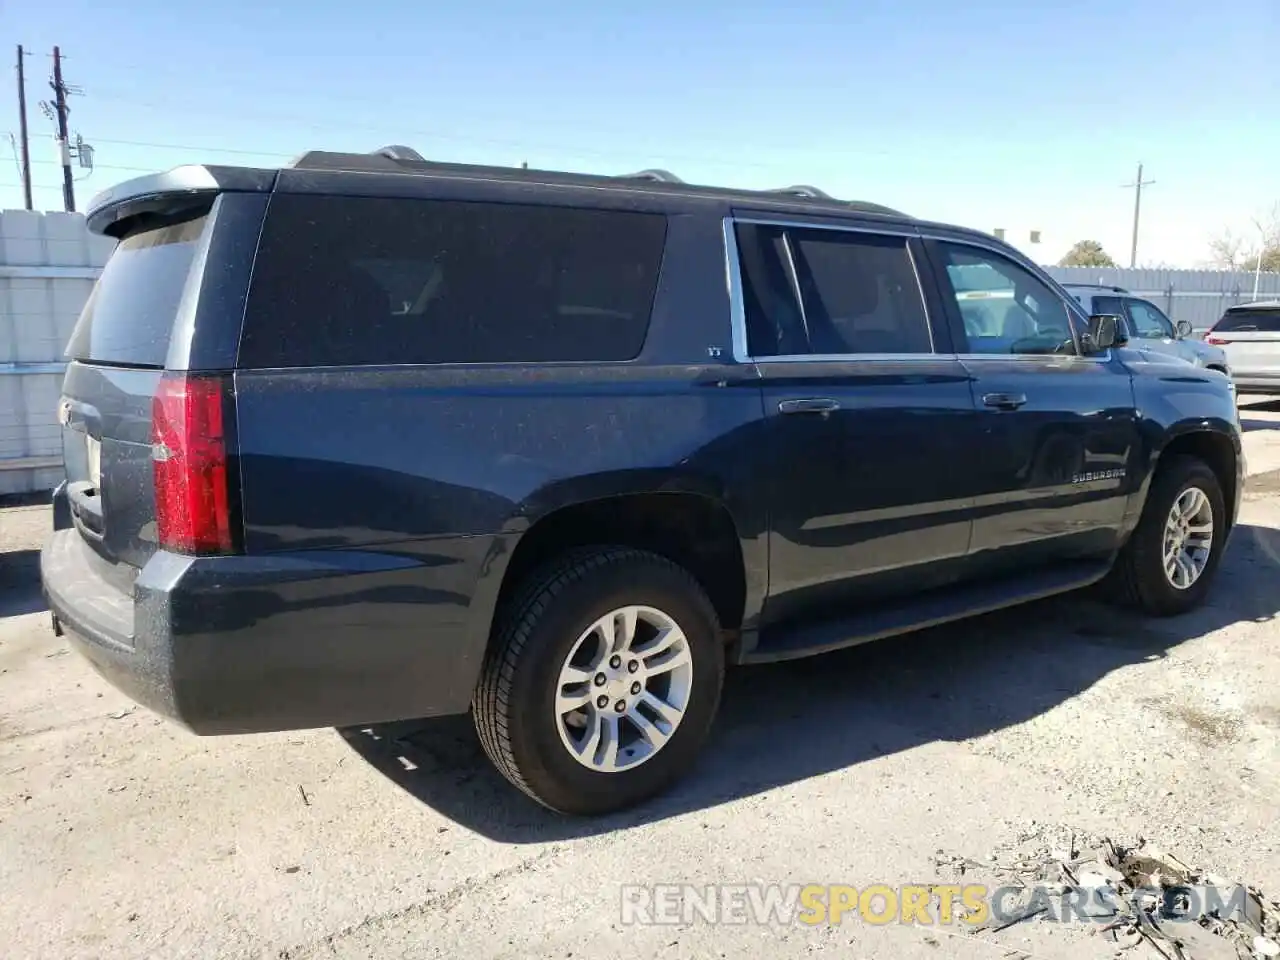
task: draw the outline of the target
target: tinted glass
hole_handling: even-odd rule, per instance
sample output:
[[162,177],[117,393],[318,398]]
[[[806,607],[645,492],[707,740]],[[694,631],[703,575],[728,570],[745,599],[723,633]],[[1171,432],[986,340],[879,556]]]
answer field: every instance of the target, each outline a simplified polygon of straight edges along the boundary
[[1252,310],[1228,311],[1214,327],[1212,332],[1280,332],[1280,309],[1275,310]]
[[205,216],[137,233],[124,238],[115,248],[84,307],[67,345],[68,358],[136,366],[163,367],[166,360],[170,337],[198,243],[208,220]]
[[1105,296],[1094,296],[1092,314],[1114,315],[1124,317],[1123,301],[1119,297]]
[[[968,341],[967,352],[975,354],[1049,354],[1076,353],[1066,302],[1046,284],[1024,267],[995,252],[959,244],[940,243],[938,247],[959,308]],[[1099,311],[1100,297],[1094,297],[1094,311]]]
[[1091,314],[1111,315],[1119,317],[1125,335],[1131,337],[1132,333],[1129,328],[1129,320],[1124,309],[1124,304],[1120,297],[1106,296],[1094,296]]
[[1150,339],[1172,338],[1174,334],[1173,326],[1159,310],[1149,303],[1139,300],[1129,300],[1129,309],[1133,327],[1138,337]]
[[254,272],[239,363],[251,367],[468,362],[611,361],[633,359],[643,347],[664,243],[665,217],[639,213],[480,203],[277,195],[271,202]]
[[781,228],[740,224],[736,228],[743,287],[744,308],[747,328],[748,350],[753,357],[805,354],[809,351],[791,276],[788,271],[784,232]]
[[901,354],[932,353],[933,347],[927,317],[905,238],[819,230],[800,230],[790,232],[811,351],[818,354]]

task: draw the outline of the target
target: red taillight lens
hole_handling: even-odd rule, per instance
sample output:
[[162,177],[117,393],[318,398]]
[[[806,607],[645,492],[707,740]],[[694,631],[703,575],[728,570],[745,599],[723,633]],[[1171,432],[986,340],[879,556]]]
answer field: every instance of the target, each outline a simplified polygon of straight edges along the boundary
[[1225,345],[1230,341],[1215,335],[1211,331],[1204,336],[1204,342],[1213,345]]
[[183,553],[227,553],[233,549],[231,526],[227,449],[223,414],[227,385],[224,378],[165,374],[153,399],[152,426],[152,450],[158,542],[161,547]]

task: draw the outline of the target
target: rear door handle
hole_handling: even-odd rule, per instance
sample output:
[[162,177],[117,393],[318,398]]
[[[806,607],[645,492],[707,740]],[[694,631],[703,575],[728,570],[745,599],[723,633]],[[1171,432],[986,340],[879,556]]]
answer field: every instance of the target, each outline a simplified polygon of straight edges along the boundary
[[801,398],[780,401],[778,405],[779,412],[783,414],[790,414],[813,413],[825,414],[839,409],[840,405],[837,400],[829,398]]
[[990,393],[984,395],[982,399],[985,406],[1002,410],[1016,410],[1027,403],[1027,397],[1022,394],[1000,393]]

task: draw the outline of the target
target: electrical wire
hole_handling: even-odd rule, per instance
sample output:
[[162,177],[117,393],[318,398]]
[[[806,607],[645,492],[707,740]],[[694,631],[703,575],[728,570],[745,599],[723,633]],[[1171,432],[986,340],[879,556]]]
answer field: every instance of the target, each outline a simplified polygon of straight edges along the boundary
[[[634,162],[640,151],[583,147],[564,142],[546,143],[490,137],[448,134],[435,130],[401,128],[395,133],[400,143],[407,137],[471,145],[494,147],[525,153],[550,151],[600,159],[628,159]],[[389,125],[333,118],[321,120],[287,112],[235,109],[234,120],[252,119],[275,124],[284,122],[330,134],[343,130],[364,130],[386,134]],[[679,162],[773,171],[794,170],[793,164],[743,159],[740,147],[735,154],[716,157],[706,155],[659,153],[663,162]],[[135,98],[129,93],[95,88],[95,92],[116,103],[172,113],[173,105]],[[859,156],[887,156],[893,153],[885,148],[859,149]],[[203,149],[188,145],[175,145],[175,149]],[[188,117],[192,111],[183,111]]]

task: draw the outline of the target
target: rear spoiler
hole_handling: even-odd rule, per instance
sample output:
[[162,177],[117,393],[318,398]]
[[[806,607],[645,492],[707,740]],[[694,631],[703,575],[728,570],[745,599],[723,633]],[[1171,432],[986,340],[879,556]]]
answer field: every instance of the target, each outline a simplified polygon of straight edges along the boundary
[[228,191],[245,192],[270,192],[274,186],[278,171],[273,169],[187,165],[162,173],[131,179],[99,193],[90,201],[86,215],[87,227],[96,234],[117,238],[129,230],[129,222],[142,215],[172,216],[192,207],[210,203],[217,194]]

